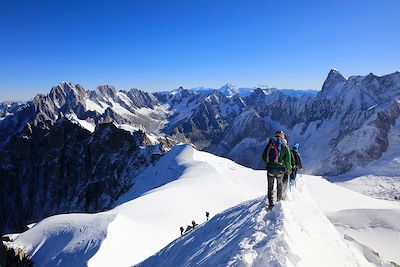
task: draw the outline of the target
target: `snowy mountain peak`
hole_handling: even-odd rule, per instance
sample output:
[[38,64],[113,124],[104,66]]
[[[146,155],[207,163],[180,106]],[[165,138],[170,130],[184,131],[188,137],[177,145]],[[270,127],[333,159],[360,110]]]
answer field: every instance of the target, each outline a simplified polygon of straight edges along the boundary
[[235,86],[230,83],[226,83],[228,84],[223,85],[219,90],[221,93],[228,97],[232,97],[234,95],[239,93],[239,89]]
[[74,95],[79,96],[84,96],[86,93],[85,89],[80,85],[78,84],[74,84],[70,82],[62,81],[59,85],[53,86],[49,94],[50,97],[54,97],[58,98],[62,96],[61,95],[65,97],[66,96]]
[[342,74],[337,69],[333,68],[329,71],[328,75],[328,79],[330,76],[337,76],[343,78],[345,80],[346,80]]
[[339,71],[335,69],[331,69],[322,87],[322,91],[318,94],[324,98],[331,99],[335,98],[340,94],[344,84],[345,84],[347,80],[346,79]]

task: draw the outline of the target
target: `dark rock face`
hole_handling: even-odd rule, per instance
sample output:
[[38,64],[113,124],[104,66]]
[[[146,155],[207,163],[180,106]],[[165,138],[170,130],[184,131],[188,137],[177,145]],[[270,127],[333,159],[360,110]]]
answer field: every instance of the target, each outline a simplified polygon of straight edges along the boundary
[[140,147],[151,145],[144,132],[137,132],[133,134],[117,128],[112,124],[103,124],[98,126],[93,134],[67,120],[61,119],[48,130],[28,124],[24,136],[14,136],[5,148],[0,159],[0,180],[2,185],[0,191],[0,213],[3,214],[0,227],[6,231],[14,231],[23,229],[27,223],[34,222],[50,215],[68,212],[92,212],[101,211],[112,206],[115,199],[131,187],[135,175],[152,162],[152,154],[143,152]]
[[32,267],[34,266],[33,262],[25,253],[22,249],[14,250],[13,248],[9,248],[4,246],[3,242],[0,242],[0,267]]
[[20,109],[23,104],[24,103],[10,101],[6,101],[4,102],[0,102],[0,120],[4,119],[6,116],[10,116],[12,115]]
[[[130,125],[135,129],[139,128],[152,130],[158,126],[146,114],[136,114],[136,110],[142,108],[153,109],[158,103],[156,97],[151,94],[135,89],[125,92],[119,92],[113,87],[108,85],[100,86],[94,91],[86,91],[81,85],[63,82],[59,85],[54,86],[48,95],[38,95],[31,101],[25,104],[4,103],[0,105],[1,118],[0,123],[0,174],[0,213],[2,217],[0,224],[0,231],[12,232],[24,229],[28,223],[34,222],[53,214],[69,212],[96,212],[109,208],[119,196],[131,187],[137,174],[157,159],[173,145],[169,139],[161,140],[157,147],[157,152],[153,154],[154,139],[151,143],[144,131],[127,131],[117,128],[113,123]],[[96,126],[94,133],[84,130],[85,123]],[[73,118],[84,123],[78,123],[69,118]],[[161,114],[159,120],[164,119]]]

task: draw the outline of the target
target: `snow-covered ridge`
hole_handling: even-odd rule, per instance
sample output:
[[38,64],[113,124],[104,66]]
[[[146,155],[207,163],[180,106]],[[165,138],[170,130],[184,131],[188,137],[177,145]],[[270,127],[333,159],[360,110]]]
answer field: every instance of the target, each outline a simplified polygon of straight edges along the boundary
[[[12,240],[7,246],[24,249],[38,266],[131,266],[141,262],[145,266],[192,266],[197,263],[201,266],[217,265],[242,266],[264,266],[268,263],[285,266],[375,266],[380,262],[398,260],[380,246],[371,248],[368,240],[359,240],[354,233],[348,233],[348,243],[336,230],[321,211],[329,212],[337,226],[343,228],[347,224],[356,222],[342,212],[359,207],[361,203],[380,210],[380,216],[398,212],[399,206],[386,201],[376,200],[331,184],[319,177],[305,176],[299,178],[298,186],[289,194],[288,198],[269,212],[265,211],[266,172],[249,169],[208,153],[197,151],[190,146],[176,146],[161,158],[156,165],[149,167],[136,181],[131,190],[121,197],[118,206],[109,211],[95,214],[69,214],[52,216],[39,222],[23,234],[10,236]],[[179,227],[188,224],[193,220],[203,225],[191,233],[173,242],[179,235]],[[376,251],[385,258],[367,257],[363,253],[354,248],[353,244]],[[359,225],[375,217],[373,213],[363,213],[360,208]],[[394,221],[386,228],[386,232],[399,234],[399,221]],[[206,223],[204,211],[209,211],[214,218]],[[386,239],[394,248],[399,241]],[[342,198],[339,203],[334,201],[339,194]],[[350,205],[346,207],[346,201],[351,201]]]
[[[70,214],[50,217],[38,223],[34,227],[20,235],[9,245],[23,248],[39,266],[52,266],[57,263],[65,262],[67,266],[85,266],[86,261],[90,259],[89,266],[130,266],[143,260],[165,246],[177,236],[181,224],[190,223],[193,219],[200,223],[205,220],[204,212],[208,210],[211,214],[215,214],[235,205],[263,194],[264,172],[256,172],[236,164],[229,160],[217,157],[207,153],[194,150],[191,146],[178,146],[168,153],[154,166],[145,171],[136,181],[131,191],[121,198],[120,205],[108,212],[91,215]],[[87,252],[87,243],[91,243],[90,248]]]
[[[156,254],[137,266],[274,266],[376,266],[384,262],[371,248],[367,259],[363,253],[347,243],[317,206],[306,187],[299,183],[298,187],[288,195],[287,199],[275,206],[271,212],[267,210],[265,197],[258,198],[241,204],[215,216],[212,220],[202,225],[196,230],[173,242]],[[348,240],[355,240],[348,236]],[[364,246],[366,252],[368,247]]]

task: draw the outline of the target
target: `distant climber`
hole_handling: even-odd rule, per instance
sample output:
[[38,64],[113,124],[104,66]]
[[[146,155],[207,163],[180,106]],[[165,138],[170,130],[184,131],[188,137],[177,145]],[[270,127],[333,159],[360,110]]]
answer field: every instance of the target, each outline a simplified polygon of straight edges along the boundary
[[209,218],[209,214],[210,216],[209,212],[206,212],[206,219],[208,222]]
[[192,223],[192,227],[193,229],[199,224],[196,224],[196,223],[193,219]]
[[188,225],[184,233],[185,233],[189,232],[192,228],[192,226]]
[[181,237],[182,235],[183,237],[184,229],[181,225],[180,229]]
[[277,131],[274,137],[270,138],[270,139],[264,150],[262,154],[262,158],[266,165],[268,180],[268,190],[269,210],[274,206],[273,191],[275,178],[277,181],[277,201],[282,200],[283,194],[283,186],[284,174],[286,173],[290,174],[292,168],[291,163],[291,153],[289,148],[285,139],[285,135],[283,131]]
[[293,161],[293,166],[291,176],[290,174],[290,179],[293,184],[296,180],[297,172],[299,169],[302,169],[302,165],[301,158],[299,151],[299,145],[297,142],[296,144],[292,146],[292,150],[291,150],[293,158],[292,163]]

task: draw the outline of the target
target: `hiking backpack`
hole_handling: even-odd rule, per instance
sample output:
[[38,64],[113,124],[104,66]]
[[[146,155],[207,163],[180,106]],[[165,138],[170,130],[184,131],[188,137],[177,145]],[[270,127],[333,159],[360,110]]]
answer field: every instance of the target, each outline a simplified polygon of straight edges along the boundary
[[281,152],[283,144],[281,139],[277,137],[273,137],[275,138],[271,138],[268,143],[263,152],[262,158],[263,160],[266,164],[274,162],[275,163],[281,163]]

